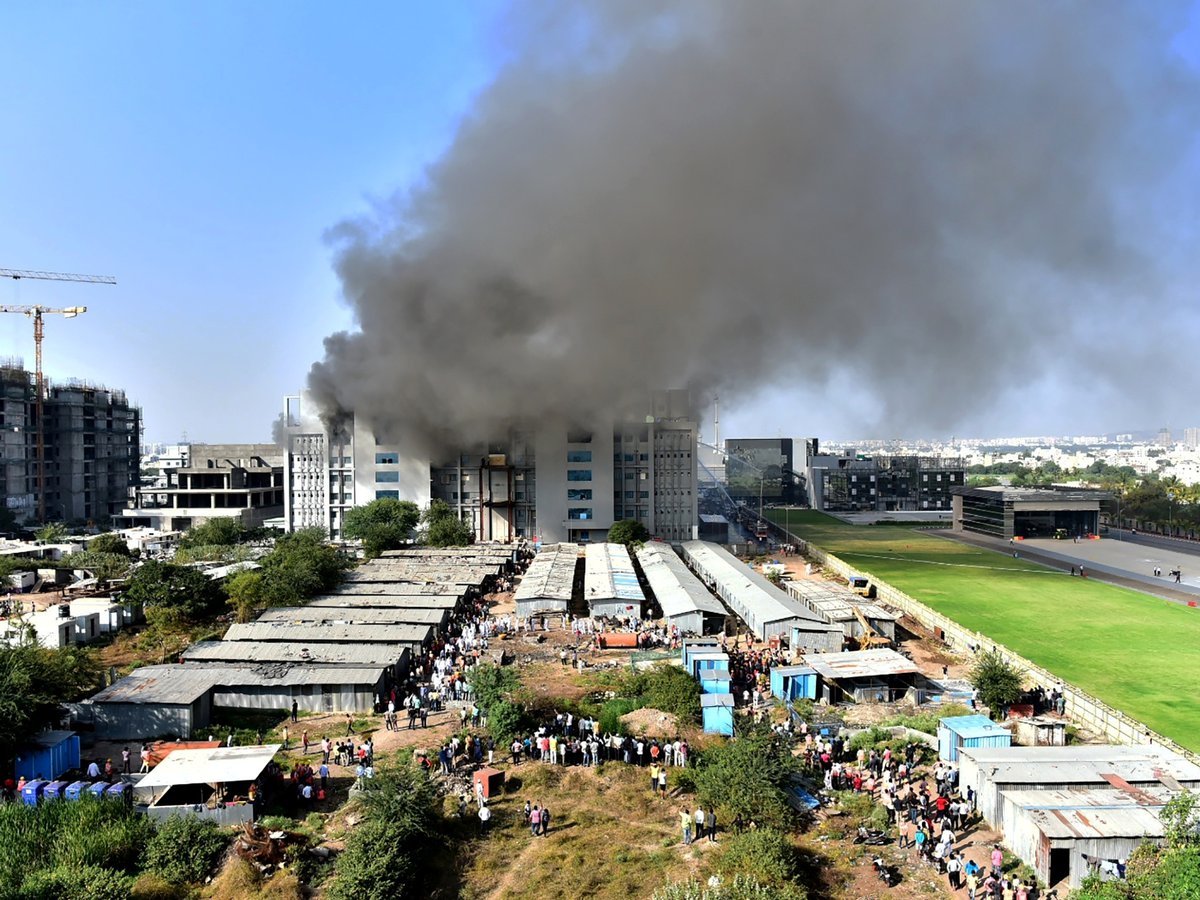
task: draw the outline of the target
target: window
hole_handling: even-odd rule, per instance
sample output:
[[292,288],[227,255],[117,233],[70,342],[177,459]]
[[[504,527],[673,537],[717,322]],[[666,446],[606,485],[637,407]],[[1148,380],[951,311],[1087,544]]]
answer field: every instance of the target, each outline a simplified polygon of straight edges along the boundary
[[573,482],[592,481],[592,472],[589,468],[588,470],[581,469],[577,470],[567,470],[567,480]]
[[589,450],[567,450],[567,462],[571,463],[592,462],[592,452]]
[[590,508],[568,508],[568,519],[575,520],[588,520],[593,518],[592,509]]
[[376,499],[399,499],[399,490],[376,490]]
[[646,499],[650,496],[648,491],[639,491],[639,498]]
[[593,491],[590,489],[568,489],[568,494],[567,499],[570,501],[576,501],[593,500]]
[[399,471],[377,471],[375,479],[377,483],[398,483],[399,479]]
[[634,480],[635,473],[631,471],[627,471],[623,474],[626,480]]
[[394,465],[398,464],[398,453],[377,452],[375,456],[375,461],[377,465]]
[[626,490],[624,494],[625,499],[630,499],[630,500],[634,499],[635,492],[631,490]]

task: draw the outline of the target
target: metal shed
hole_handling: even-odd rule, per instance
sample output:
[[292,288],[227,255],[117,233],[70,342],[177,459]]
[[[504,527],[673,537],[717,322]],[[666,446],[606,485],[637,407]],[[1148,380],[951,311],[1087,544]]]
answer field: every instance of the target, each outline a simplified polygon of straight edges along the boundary
[[795,666],[777,666],[770,670],[770,687],[773,696],[785,701],[797,699],[815,699],[817,695],[817,686],[818,678],[816,670],[808,666],[797,665]]
[[712,694],[722,694],[731,692],[731,674],[726,670],[709,668],[701,671],[699,678],[702,692]]
[[432,640],[433,628],[427,625],[404,624],[342,625],[313,623],[302,625],[268,622],[231,624],[224,638],[224,643],[248,641],[260,642],[319,643],[370,643],[400,645],[408,647],[414,654],[419,652]]
[[690,657],[690,675],[700,680],[703,673],[710,671],[729,671],[729,658],[727,654],[718,650],[714,652],[693,652]]
[[321,609],[426,609],[444,610],[452,614],[460,605],[461,599],[459,595],[448,594],[400,595],[374,594],[334,594],[317,597],[310,601],[306,606]]
[[637,558],[652,594],[669,625],[676,626],[681,634],[701,634],[718,631],[722,628],[727,613],[721,602],[708,591],[671,548],[662,543],[650,542],[637,551]]
[[282,745],[273,744],[264,746],[220,747],[210,749],[176,750],[137,783],[134,789],[140,803],[147,804],[146,813],[150,818],[161,821],[173,815],[188,815],[215,820],[221,826],[235,825],[254,820],[253,805],[245,799],[249,784],[258,780]]
[[703,653],[722,652],[719,641],[713,639],[700,638],[696,639],[683,639],[681,649],[681,661],[686,671],[692,671],[691,656],[696,653]]
[[1190,789],[1200,788],[1200,766],[1158,745],[1076,745],[1056,747],[961,748],[959,755],[960,784],[964,790],[968,785],[976,790],[978,809],[985,819],[999,825],[1002,792],[1008,790],[1043,790],[1111,786],[1114,778],[1135,786],[1154,786],[1169,783]]
[[195,730],[207,727],[211,719],[212,683],[210,677],[201,667],[181,666],[150,666],[138,669],[96,694],[78,708],[82,716],[89,710],[96,738],[103,740],[128,740],[158,737],[189,737]]
[[640,619],[642,615],[642,607],[645,597],[626,547],[620,544],[606,543],[594,543],[585,548],[584,594],[590,613],[594,617],[626,618],[631,616]]
[[421,596],[453,596],[460,600],[468,592],[459,586],[430,583],[413,583],[399,582],[381,583],[365,582],[363,583],[343,583],[333,588],[325,597],[386,596],[390,597]]
[[17,750],[14,759],[14,778],[31,780],[38,778],[53,781],[66,772],[80,767],[80,740],[76,732],[63,730],[47,730],[39,733],[26,740]]
[[720,734],[732,736],[734,731],[734,699],[732,693],[720,694],[706,694],[700,696],[702,712],[703,729],[704,733]]
[[400,677],[407,670],[411,653],[407,646],[394,644],[332,643],[318,642],[306,643],[235,641],[207,641],[194,644],[180,655],[185,665],[197,663],[216,663],[233,665],[291,663],[334,668],[342,666],[390,669],[395,677]]
[[939,758],[944,761],[956,762],[960,748],[974,748],[983,747],[994,748],[1009,747],[1012,742],[1012,735],[1010,731],[982,714],[941,718],[938,724],[938,734]]
[[830,625],[789,597],[769,581],[721,547],[700,541],[687,541],[682,544],[681,552],[685,561],[701,580],[741,619],[758,639],[763,640],[778,635],[788,638],[794,625],[805,625],[808,633],[812,635],[814,645],[825,644],[819,649],[838,650],[843,642],[841,628]]
[[790,596],[827,622],[841,627],[845,637],[857,640],[864,636],[863,620],[867,622],[873,631],[894,642],[897,616],[845,587],[831,582],[812,580],[785,581],[784,587]]
[[1176,792],[1159,786],[1125,790],[1106,787],[1062,790],[1015,790],[1002,792],[1002,816],[999,824],[1009,848],[1036,871],[1038,879],[1052,888],[1065,880],[1070,888],[1078,888],[1089,873],[1089,859],[1113,861],[1127,859],[1139,845],[1147,841],[1160,842],[1164,833],[1159,813]]
[[830,702],[839,702],[845,695],[857,702],[889,702],[903,696],[911,686],[920,679],[919,670],[912,661],[890,649],[870,650],[842,653],[809,654],[805,656],[805,663],[815,669],[821,679],[820,691],[823,698]]
[[389,624],[412,624],[433,626],[437,635],[449,619],[449,612],[445,610],[419,609],[404,607],[324,607],[304,606],[300,607],[278,607],[265,610],[256,621],[299,625],[320,624],[370,625]]
[[516,614],[522,618],[545,613],[560,614],[566,612],[573,595],[578,557],[578,546],[571,544],[560,544],[544,547],[531,562],[515,591]]

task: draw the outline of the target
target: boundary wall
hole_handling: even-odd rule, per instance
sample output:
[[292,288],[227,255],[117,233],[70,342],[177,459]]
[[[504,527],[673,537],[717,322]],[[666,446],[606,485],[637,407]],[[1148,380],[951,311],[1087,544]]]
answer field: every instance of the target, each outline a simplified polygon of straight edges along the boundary
[[876,600],[900,610],[914,619],[949,646],[962,653],[972,656],[978,648],[995,649],[1003,655],[1009,663],[1023,670],[1027,680],[1049,688],[1061,683],[1066,701],[1065,715],[1080,726],[1118,744],[1158,744],[1200,765],[1200,755],[1180,745],[1126,714],[1117,710],[1047,670],[1018,655],[1005,646],[980,633],[972,631],[876,577],[861,567],[852,567],[836,556],[791,534],[791,539],[809,559],[845,577],[851,573],[867,574],[876,588]]

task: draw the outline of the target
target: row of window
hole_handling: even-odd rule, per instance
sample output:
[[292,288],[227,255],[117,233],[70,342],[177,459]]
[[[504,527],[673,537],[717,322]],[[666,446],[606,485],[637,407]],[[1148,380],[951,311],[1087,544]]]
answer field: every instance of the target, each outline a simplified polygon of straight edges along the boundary
[[582,463],[586,462],[590,463],[592,460],[592,452],[589,450],[567,450],[567,463]]
[[579,470],[567,470],[567,480],[574,482],[592,481],[592,470],[577,469]]

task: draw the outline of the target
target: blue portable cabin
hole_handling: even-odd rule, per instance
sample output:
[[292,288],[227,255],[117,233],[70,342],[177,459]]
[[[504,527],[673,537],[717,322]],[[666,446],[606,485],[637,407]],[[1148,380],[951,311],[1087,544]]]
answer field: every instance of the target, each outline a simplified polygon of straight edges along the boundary
[[93,784],[87,788],[86,792],[91,794],[97,798],[102,799],[106,791],[111,786],[106,782],[101,781]]
[[681,661],[686,669],[691,670],[690,658],[691,654],[697,652],[715,652],[720,651],[720,645],[717,640],[710,638],[685,638],[681,643]]
[[717,734],[732,736],[734,729],[734,699],[731,693],[724,694],[702,694],[700,698],[701,702],[703,729],[704,733]]
[[729,672],[729,658],[727,654],[718,650],[717,652],[695,653],[691,659],[692,667],[690,673],[694,677],[700,680],[704,672],[713,670]]
[[770,671],[770,686],[772,695],[782,700],[815,699],[817,695],[817,673],[811,667],[796,665],[773,667]]
[[21,802],[27,805],[36,806],[43,797],[45,787],[49,782],[35,779],[27,782],[21,790]]
[[58,780],[47,783],[43,792],[43,800],[48,801],[52,800],[65,799],[65,792],[70,783],[66,781],[56,781]]
[[103,793],[104,800],[116,800],[124,803],[127,805],[132,805],[132,784],[124,782],[117,782],[107,787]]
[[51,780],[56,779],[66,772],[80,767],[80,738],[74,731],[53,730],[39,733],[33,736],[17,751],[14,767],[14,774],[16,778],[24,777],[28,780],[40,775]]
[[699,674],[702,693],[722,694],[731,692],[731,678],[728,671],[717,669],[706,669]]
[[91,782],[82,780],[71,783],[63,793],[64,798],[68,800],[78,800],[83,793],[90,787]]
[[939,721],[938,736],[939,758],[944,761],[957,762],[959,750],[965,748],[1003,748],[1011,746],[1012,738],[1011,732],[1002,726],[993,722],[985,715],[972,715],[944,718]]

